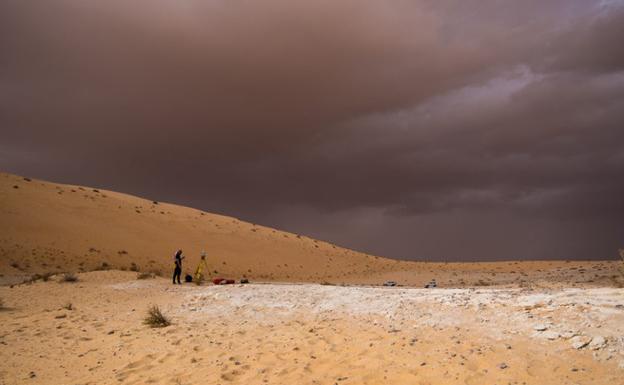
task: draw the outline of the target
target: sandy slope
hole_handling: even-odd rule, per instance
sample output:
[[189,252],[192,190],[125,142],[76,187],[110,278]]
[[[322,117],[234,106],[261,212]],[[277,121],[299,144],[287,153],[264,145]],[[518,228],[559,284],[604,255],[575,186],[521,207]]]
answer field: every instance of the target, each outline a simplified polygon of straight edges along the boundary
[[[0,289],[6,308],[0,312],[0,338],[2,357],[0,361],[0,384],[323,384],[624,384],[624,289],[607,288],[585,289],[421,289],[323,286],[314,284],[263,284],[220,286],[173,286],[165,279],[137,280],[132,272],[109,272],[80,273],[78,283],[41,282]],[[153,330],[141,323],[149,304],[158,304],[173,321],[173,326]],[[593,343],[579,349],[572,347],[574,335]]]
[[71,271],[91,271],[104,265],[116,269],[130,269],[133,263],[142,271],[157,271],[169,276],[172,263],[171,255],[178,247],[186,251],[185,271],[191,273],[197,264],[201,249],[207,250],[211,275],[238,278],[245,276],[254,281],[279,281],[378,284],[391,278],[402,284],[420,286],[435,277],[441,286],[450,287],[505,285],[621,285],[616,261],[582,262],[421,263],[396,261],[367,255],[302,236],[180,206],[147,200],[114,192],[33,180],[10,174],[0,174],[0,283],[20,282],[36,273]]
[[207,251],[210,270],[221,275],[239,277],[245,275],[254,279],[311,280],[363,273],[387,262],[379,262],[376,258],[302,236],[244,222],[234,218],[207,213],[195,209],[147,200],[123,194],[77,186],[62,185],[26,179],[8,174],[0,174],[0,272],[7,274],[31,273],[35,272],[92,270],[105,263],[114,268],[130,268],[133,263],[143,270],[158,270],[169,273],[172,265],[172,254],[178,248],[182,248],[188,257],[186,264],[188,272],[195,267],[202,249]]

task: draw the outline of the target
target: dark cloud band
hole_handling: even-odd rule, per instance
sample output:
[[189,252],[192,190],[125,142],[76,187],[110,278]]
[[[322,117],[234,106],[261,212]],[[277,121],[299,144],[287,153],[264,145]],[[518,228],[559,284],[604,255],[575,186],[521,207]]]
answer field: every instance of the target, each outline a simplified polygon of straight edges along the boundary
[[624,6],[619,1],[306,1],[106,1],[55,0],[42,2],[9,0],[0,4],[0,161],[8,171],[64,181],[101,186],[191,205],[317,236],[380,254],[408,258],[606,258],[624,242],[624,51],[619,38],[624,34]]

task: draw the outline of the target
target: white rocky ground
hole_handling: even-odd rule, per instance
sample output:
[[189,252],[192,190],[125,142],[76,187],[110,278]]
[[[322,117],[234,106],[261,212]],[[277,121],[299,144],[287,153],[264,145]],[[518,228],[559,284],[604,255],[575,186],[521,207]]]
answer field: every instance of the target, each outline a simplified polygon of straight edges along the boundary
[[258,285],[220,286],[201,287],[187,294],[185,303],[176,310],[176,315],[209,312],[213,314],[230,314],[235,312],[262,323],[273,323],[282,318],[311,318],[326,319],[339,315],[354,316],[367,319],[372,323],[392,329],[417,328],[424,326],[439,328],[459,327],[485,333],[492,339],[503,341],[512,336],[525,336],[534,339],[536,343],[548,343],[555,340],[569,340],[570,349],[592,349],[595,360],[618,360],[620,366],[624,369],[624,289],[608,288],[551,290],[547,289],[428,289],[325,286],[310,284],[292,285],[262,284]]

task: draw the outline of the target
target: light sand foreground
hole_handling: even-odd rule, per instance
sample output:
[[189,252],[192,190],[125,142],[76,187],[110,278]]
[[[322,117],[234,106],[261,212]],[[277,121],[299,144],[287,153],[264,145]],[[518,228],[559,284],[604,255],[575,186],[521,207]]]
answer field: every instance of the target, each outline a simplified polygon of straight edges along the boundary
[[[0,289],[5,308],[0,311],[0,384],[7,384],[387,384],[624,384],[624,289],[610,288],[533,289],[495,288],[463,289],[420,289],[325,286],[313,284],[262,284],[219,286],[172,286],[166,279],[137,280],[133,272],[104,271],[79,274],[79,283],[39,282]],[[154,330],[141,323],[150,304],[158,304],[174,325]],[[578,349],[572,346],[573,342],[591,343]]]

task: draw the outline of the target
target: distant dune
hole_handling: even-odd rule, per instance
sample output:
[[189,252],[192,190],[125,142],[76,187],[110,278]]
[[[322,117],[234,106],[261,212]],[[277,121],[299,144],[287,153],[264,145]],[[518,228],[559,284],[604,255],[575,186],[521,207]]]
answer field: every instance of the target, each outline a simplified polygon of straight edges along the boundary
[[86,187],[52,183],[1,173],[0,181],[0,280],[5,283],[17,282],[34,274],[89,271],[101,269],[135,270],[155,272],[168,276],[172,269],[174,251],[180,247],[188,258],[184,261],[184,273],[192,273],[198,263],[201,250],[206,250],[210,275],[238,279],[244,277],[258,281],[274,281],[376,284],[391,279],[407,285],[421,285],[435,277],[442,286],[480,286],[535,283],[550,284],[561,282],[617,285],[617,262],[564,262],[432,263],[399,261],[368,255],[304,236],[246,222],[230,217],[208,213],[196,209],[144,199],[120,193]]

